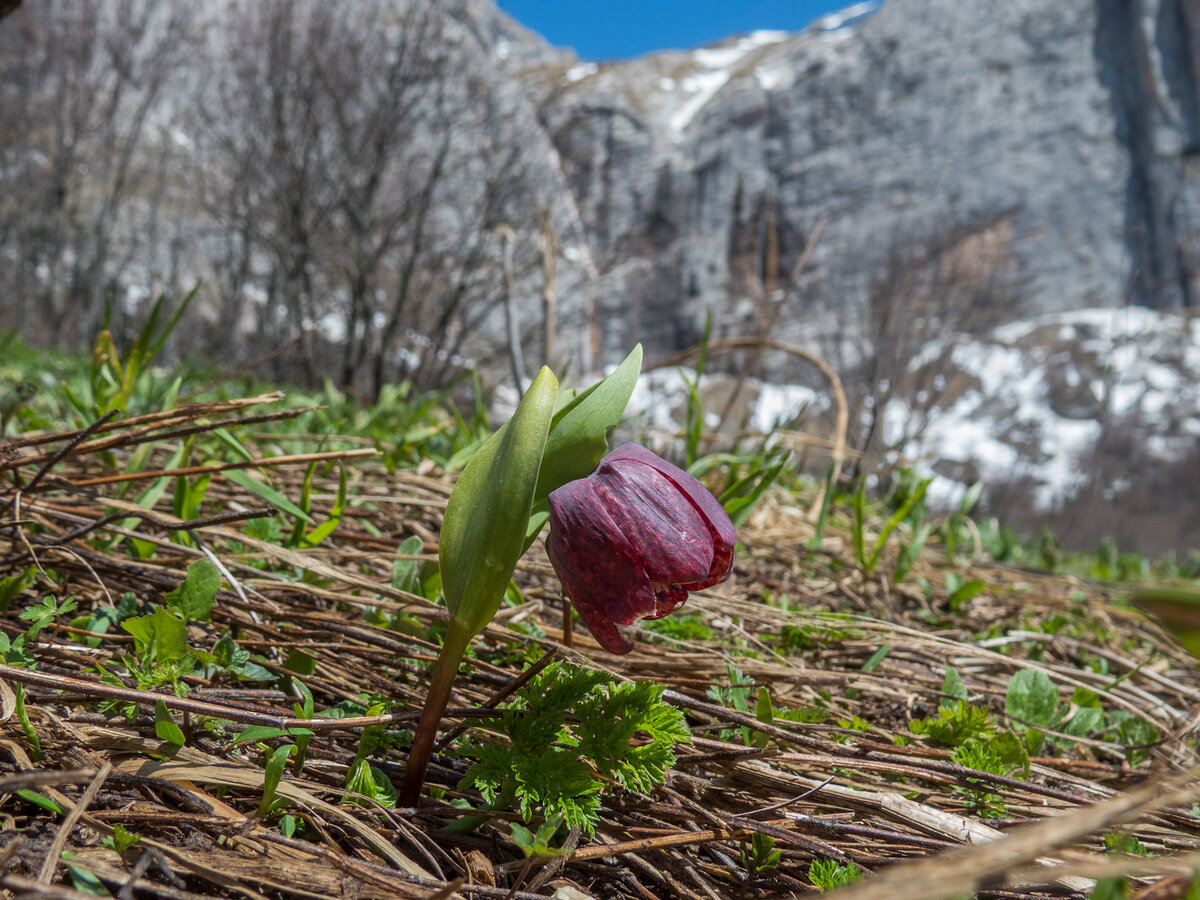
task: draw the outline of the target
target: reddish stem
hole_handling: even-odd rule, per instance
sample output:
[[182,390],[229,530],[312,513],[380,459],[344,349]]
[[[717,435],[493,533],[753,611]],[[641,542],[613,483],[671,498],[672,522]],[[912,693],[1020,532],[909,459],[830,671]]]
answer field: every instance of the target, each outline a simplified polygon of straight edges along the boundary
[[417,727],[408,759],[403,785],[399,794],[399,806],[412,807],[416,805],[421,793],[441,718],[447,706],[460,663],[473,636],[456,620],[450,619],[441,652],[432,674],[428,694]]
[[562,603],[562,644],[568,648],[573,648],[573,609],[571,603],[564,597]]

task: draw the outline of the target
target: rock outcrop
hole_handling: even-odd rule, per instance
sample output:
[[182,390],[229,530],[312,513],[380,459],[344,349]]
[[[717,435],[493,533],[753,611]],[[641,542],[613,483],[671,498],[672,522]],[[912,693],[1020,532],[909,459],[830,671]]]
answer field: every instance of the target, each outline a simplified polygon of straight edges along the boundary
[[[513,69],[537,98],[540,120],[554,145],[601,277],[598,310],[610,355],[636,337],[664,350],[694,340],[706,309],[714,310],[720,331],[737,334],[765,327],[797,340],[811,336],[813,300],[832,309],[861,306],[895,260],[934,246],[970,262],[972,283],[1012,302],[1011,315],[1133,303],[1161,309],[1196,306],[1200,281],[1200,53],[1200,4],[1195,0],[1068,0],[1050,5],[1033,0],[890,0],[853,6],[797,34],[755,33],[687,53],[667,52],[601,66],[527,53]],[[823,229],[797,281],[791,275],[819,223]]]

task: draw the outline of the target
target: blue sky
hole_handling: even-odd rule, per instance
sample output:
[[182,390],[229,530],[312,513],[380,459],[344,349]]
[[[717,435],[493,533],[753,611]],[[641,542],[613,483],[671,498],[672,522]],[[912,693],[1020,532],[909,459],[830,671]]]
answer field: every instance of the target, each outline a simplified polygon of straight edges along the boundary
[[553,45],[572,47],[585,60],[623,59],[660,49],[685,49],[713,42],[736,33],[764,29],[798,31],[822,15],[851,5],[854,0],[708,0],[697,0],[687,3],[656,0],[499,0],[500,7],[526,26],[540,33]]

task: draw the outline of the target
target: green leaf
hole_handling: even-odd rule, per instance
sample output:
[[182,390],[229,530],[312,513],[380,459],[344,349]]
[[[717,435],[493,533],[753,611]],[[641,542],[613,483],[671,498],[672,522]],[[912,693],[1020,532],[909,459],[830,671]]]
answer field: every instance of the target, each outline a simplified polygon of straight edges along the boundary
[[26,801],[42,809],[55,815],[61,815],[65,812],[58,803],[30,789],[16,789],[15,794]]
[[283,510],[292,516],[311,524],[313,520],[307,513],[271,486],[255,477],[245,470],[239,469],[227,469],[223,473],[228,480],[239,486],[254,493],[269,504]]
[[32,566],[17,575],[0,578],[0,613],[7,613],[13,599],[34,583],[36,571]]
[[249,462],[253,460],[253,456],[237,439],[234,435],[225,428],[221,427],[212,429],[211,433],[237,456],[241,458],[242,461]]
[[494,617],[517,562],[525,548],[525,537],[558,389],[557,378],[544,366],[522,399],[514,415],[479,450],[464,469],[448,501],[439,542],[439,560],[448,613],[472,636],[479,633]]
[[284,662],[284,668],[297,674],[306,676],[310,675],[315,671],[316,663],[315,657],[298,649],[291,649]]
[[116,823],[112,836],[105,836],[101,838],[101,843],[121,855],[136,844],[142,838],[138,833],[128,831],[122,824]]
[[964,516],[968,515],[977,503],[985,484],[981,479],[974,483],[968,488],[960,502],[959,513]]
[[257,816],[262,817],[270,811],[275,799],[276,792],[281,781],[288,758],[295,749],[294,745],[289,744],[278,747],[270,754],[264,767],[263,798],[257,811]]
[[1044,729],[1050,725],[1059,702],[1058,693],[1052,681],[1044,671],[1036,669],[1024,669],[1011,676],[1006,693],[1006,713],[1022,727],[1030,726]]
[[643,349],[639,343],[612,373],[576,396],[555,412],[548,433],[542,465],[534,495],[534,507],[526,535],[525,547],[530,546],[548,518],[547,498],[550,492],[567,483],[590,474],[608,450],[607,433],[620,423],[640,373]]
[[510,826],[512,839],[522,851],[527,858],[534,855],[534,837],[531,831],[518,823],[512,822]]
[[205,557],[197,560],[188,566],[187,575],[182,583],[164,597],[166,604],[179,610],[186,622],[198,622],[209,621],[211,610],[221,583],[221,575],[216,565],[209,558]]
[[155,733],[159,739],[181,747],[185,742],[185,737],[182,731],[171,715],[164,701],[160,699],[155,702]]
[[943,698],[940,706],[953,706],[955,701],[965,701],[969,699],[969,694],[961,678],[955,669],[948,665],[944,669],[944,679],[942,687]]
[[1066,734],[1077,737],[1082,737],[1101,730],[1104,724],[1104,712],[1101,708],[1093,707],[1079,707],[1067,721],[1059,726],[1058,730]]
[[[876,540],[874,546],[865,566],[868,572],[873,571],[878,562],[888,538],[893,530],[908,517],[910,513],[924,497],[933,479],[927,478],[920,480],[915,490],[907,498],[896,512],[888,519]],[[865,495],[863,504],[865,507]]]
[[866,480],[861,478],[858,489],[852,499],[853,518],[852,525],[852,539],[855,558],[865,567],[869,569],[865,546],[866,506]]
[[[977,578],[955,586],[949,597],[949,607],[952,612],[957,610],[964,604],[985,590],[988,584]],[[949,588],[949,577],[947,580]]]
[[1030,765],[1029,756],[1021,740],[1012,731],[1005,731],[994,735],[987,739],[984,746],[993,753],[1009,771],[1021,769],[1024,777],[1028,778],[1030,774]]
[[[413,593],[420,593],[420,584],[418,574],[418,568],[420,560],[413,558],[396,558],[393,563],[391,586],[396,589]],[[397,557],[414,557],[422,553],[424,544],[421,538],[416,535],[411,535],[402,542],[397,549]]]
[[329,518],[319,526],[308,531],[303,538],[303,546],[308,547],[316,547],[334,532],[340,524],[347,502],[347,470],[343,465],[339,470],[339,486],[334,505],[331,509]]
[[[100,878],[89,870],[79,865],[66,863],[66,868],[74,889],[78,893],[83,896],[112,897],[111,893]],[[64,861],[74,858],[73,854],[68,851],[64,851],[62,857]]]
[[144,661],[168,662],[182,658],[187,651],[187,625],[164,607],[156,604],[153,614],[126,619],[120,626],[134,637],[138,657]]
[[255,742],[289,735],[288,729],[271,726],[249,726],[241,731],[231,742],[230,746],[251,742]]
[[391,781],[381,769],[370,765],[365,758],[358,758],[350,767],[347,774],[346,785],[347,790],[361,794],[387,808],[395,808],[397,801],[397,793]]
[[768,489],[775,483],[785,466],[786,460],[773,466],[752,473],[722,492],[720,500],[735,527],[742,526],[758,502]]
[[877,649],[872,655],[863,665],[861,671],[864,673],[870,673],[880,664],[890,651],[890,644],[884,644]]
[[759,721],[769,725],[774,724],[774,709],[769,690],[765,685],[760,687],[757,698],[755,710],[755,718]]

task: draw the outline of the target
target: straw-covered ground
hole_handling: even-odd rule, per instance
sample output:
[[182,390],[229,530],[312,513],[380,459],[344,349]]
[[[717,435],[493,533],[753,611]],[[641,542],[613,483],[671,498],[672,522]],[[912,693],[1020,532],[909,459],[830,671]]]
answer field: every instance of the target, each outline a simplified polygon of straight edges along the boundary
[[[628,657],[603,653],[581,627],[564,647],[560,590],[539,544],[519,565],[516,590],[461,671],[420,806],[399,808],[353,773],[399,784],[445,611],[417,592],[422,560],[435,560],[439,523],[451,485],[437,470],[388,470],[364,448],[206,467],[177,448],[223,427],[270,458],[270,441],[252,442],[256,418],[273,414],[266,397],[104,422],[87,433],[25,435],[0,445],[0,651],[0,888],[19,896],[226,897],[780,897],[838,887],[852,897],[1086,897],[1098,878],[1128,871],[1131,897],[1185,897],[1200,828],[1191,781],[1200,683],[1191,657],[1106,587],[924,551],[903,584],[888,583],[893,540],[870,574],[854,558],[849,520],[836,508],[815,547],[808,498],[779,491],[763,499],[743,528],[735,575],[641,637]],[[693,740],[678,745],[663,784],[635,791],[604,778],[593,829],[564,827],[549,842],[559,852],[528,858],[513,838],[520,805],[497,806],[477,828],[460,827],[464,810],[486,806],[466,775],[476,746],[506,742],[487,709],[508,702],[546,661],[664,685],[663,700],[684,713]],[[212,610],[178,615],[189,565],[208,558],[223,576]],[[248,471],[333,530],[304,539],[287,515],[263,520],[266,492],[246,487]],[[165,650],[176,628],[188,653]]]

